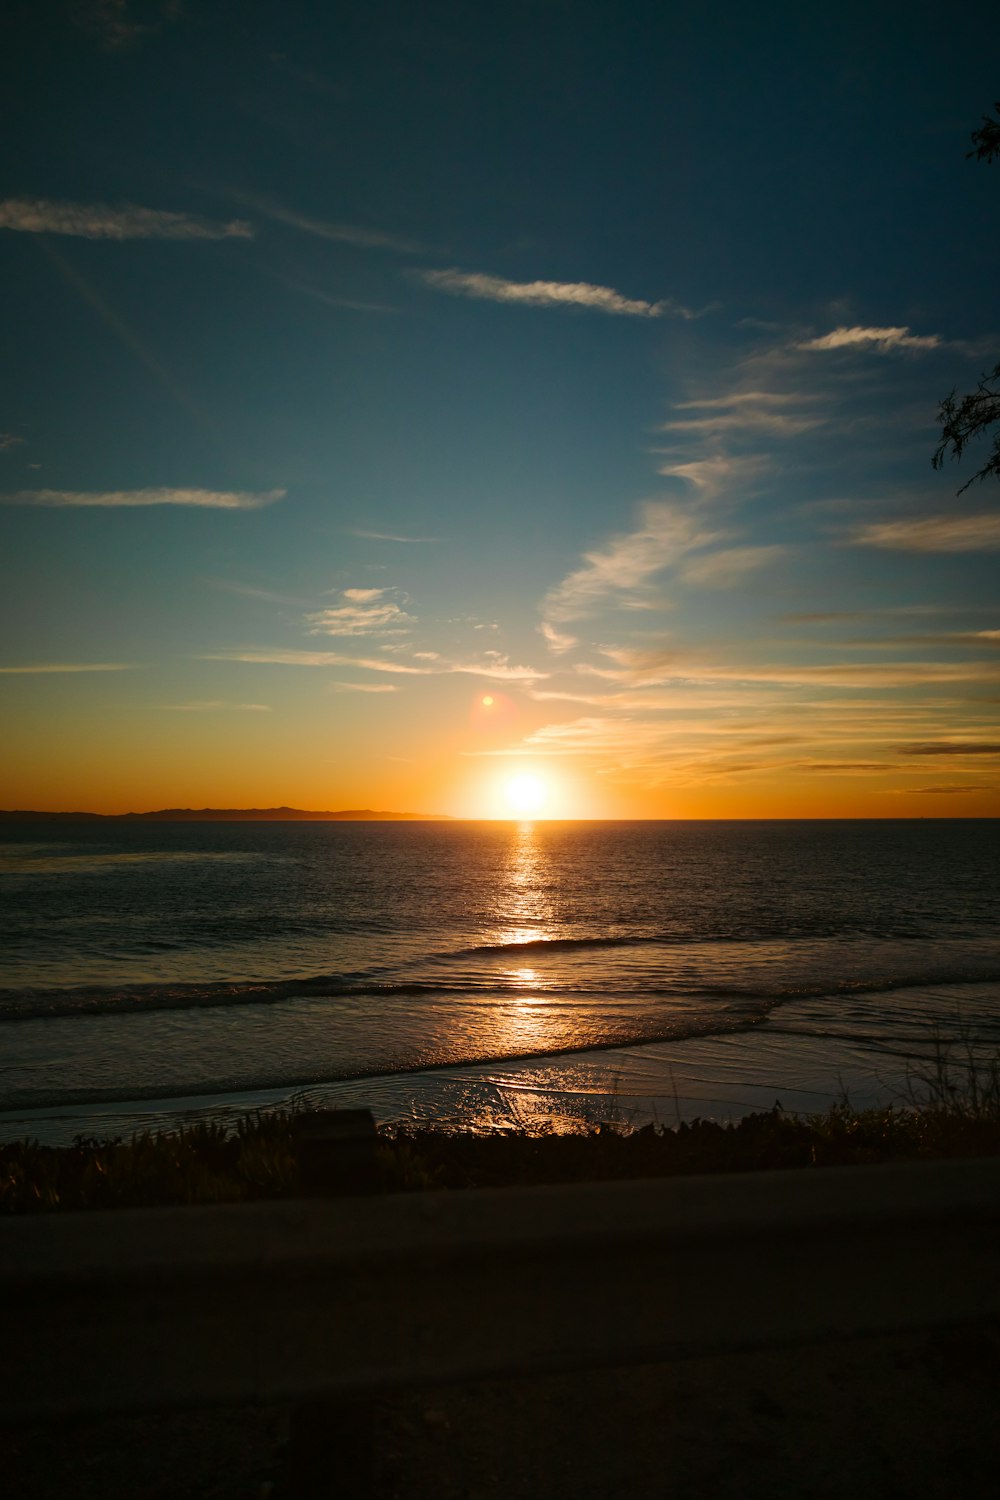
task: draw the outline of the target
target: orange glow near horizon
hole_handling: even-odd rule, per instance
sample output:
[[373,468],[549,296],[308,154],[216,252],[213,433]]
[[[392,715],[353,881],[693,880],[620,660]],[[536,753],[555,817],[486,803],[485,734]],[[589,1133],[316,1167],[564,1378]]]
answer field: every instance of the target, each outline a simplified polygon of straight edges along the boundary
[[[281,727],[277,713],[251,722],[252,734],[230,732],[182,746],[173,739],[174,719],[157,733],[107,746],[103,738],[77,733],[70,762],[65,739],[53,734],[30,755],[28,746],[8,756],[3,802],[5,808],[116,814],[174,807],[259,808],[286,806],[315,812],[356,808],[473,820],[676,819],[861,819],[995,817],[1000,813],[996,790],[987,787],[964,795],[905,795],[909,789],[896,778],[871,778],[875,785],[814,777],[811,783],[760,778],[755,784],[630,785],[570,757],[536,758],[470,748],[478,742],[461,738],[435,752],[430,732],[421,745],[406,735],[362,748],[312,737],[321,750],[291,755],[286,742],[262,746],[261,737]],[[534,784],[544,788],[544,801],[534,791],[523,801],[510,787]]]
[[[116,814],[170,808],[294,808],[311,811],[359,809],[474,820],[946,818],[998,816],[1000,809],[996,787],[975,784],[970,764],[967,791],[953,772],[945,785],[927,785],[927,772],[911,768],[840,777],[817,770],[697,777],[689,765],[678,781],[579,753],[532,752],[535,707],[503,692],[459,692],[436,713],[392,693],[364,698],[362,707],[372,721],[362,733],[345,709],[348,699],[319,695],[300,702],[259,691],[246,694],[247,703],[272,703],[271,711],[229,712],[212,701],[186,712],[165,710],[159,694],[139,710],[117,701],[123,684],[109,674],[84,695],[76,679],[53,698],[50,679],[16,679],[22,709],[11,718],[5,748],[5,808]],[[545,787],[544,801],[512,802],[507,788],[526,776]],[[70,715],[72,736],[61,726]]]

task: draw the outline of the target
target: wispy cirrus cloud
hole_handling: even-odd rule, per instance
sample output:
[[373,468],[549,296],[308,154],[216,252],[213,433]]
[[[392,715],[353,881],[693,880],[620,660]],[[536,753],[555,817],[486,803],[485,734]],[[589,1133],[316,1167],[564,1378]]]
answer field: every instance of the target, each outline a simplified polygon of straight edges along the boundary
[[433,536],[412,536],[404,534],[382,532],[369,530],[355,529],[350,533],[359,538],[405,544],[414,544],[433,543],[441,539]]
[[392,233],[360,225],[319,219],[287,206],[269,196],[231,190],[228,196],[234,201],[273,221],[318,237],[364,249],[381,249],[403,254],[425,253],[425,248],[415,241]]
[[[647,713],[706,712],[750,707],[767,712],[784,706],[785,698],[781,688],[768,685],[737,684],[731,687],[682,679],[665,688],[638,682],[633,686],[624,686],[611,681],[606,688],[573,686],[566,690],[530,688],[527,693],[534,701],[575,703],[612,711],[637,711]],[[732,723],[726,718],[726,730],[730,733]]]
[[[752,730],[741,733],[735,725],[684,725],[630,715],[591,714],[565,722],[543,725],[526,736],[523,745],[532,752],[554,755],[578,755],[603,761],[607,772],[639,767],[654,777],[667,776],[675,780],[686,780],[768,769],[776,765],[797,764],[786,757],[787,746],[800,753],[801,736],[764,734]],[[769,753],[761,760],[763,750]]]
[[664,477],[678,480],[693,491],[700,501],[709,501],[732,496],[737,489],[765,475],[771,468],[771,458],[765,454],[732,455],[713,453],[700,459],[678,462],[671,458],[658,466],[658,472]]
[[1000,550],[1000,511],[967,515],[948,514],[867,524],[856,528],[850,538],[853,544],[924,553],[958,553]]
[[510,662],[509,658],[501,652],[492,651],[483,653],[483,657],[469,661],[452,662],[441,668],[443,672],[474,676],[480,676],[499,681],[529,683],[546,678],[548,674],[535,668]]
[[939,334],[919,335],[912,333],[908,327],[840,326],[826,334],[802,341],[793,347],[810,352],[824,352],[851,349],[882,353],[889,353],[899,350],[914,352],[924,352],[941,347],[945,342]]
[[911,744],[899,747],[899,753],[916,756],[975,756],[979,755],[1000,756],[1000,743],[943,741],[939,742]]
[[414,617],[408,614],[397,601],[392,588],[350,588],[340,592],[341,603],[336,606],[308,614],[309,633],[337,636],[404,634],[415,623]]
[[558,650],[559,624],[586,617],[598,607],[616,599],[620,601],[646,588],[654,577],[693,550],[707,546],[726,534],[705,526],[700,517],[670,502],[649,501],[640,508],[640,523],[635,530],[612,538],[604,549],[585,553],[583,564],[548,593],[543,603],[544,628],[549,625],[548,641]]
[[103,204],[82,204],[41,199],[13,198],[0,202],[0,228],[16,231],[117,241],[134,240],[201,241],[253,238],[254,226],[242,220],[219,222],[186,213],[151,209],[129,204],[116,207]]
[[[849,752],[840,754],[819,725],[807,726],[807,734],[757,733],[752,725],[742,729],[737,722],[664,723],[628,715],[590,714],[565,722],[542,725],[524,738],[516,753],[558,757],[575,756],[592,761],[598,773],[615,781],[679,787],[765,775],[833,779],[886,779],[900,774],[890,751],[879,757],[880,745],[874,744],[865,758]],[[971,780],[963,785],[972,790],[983,789],[984,782]],[[472,753],[495,754],[504,752],[491,749]]]
[[95,507],[136,508],[166,505],[227,510],[257,510],[281,500],[288,493],[284,488],[260,492],[236,491],[214,491],[191,488],[152,487],[134,490],[100,491],[26,490],[0,495],[0,504],[32,506],[44,508],[72,508]]
[[9,675],[23,675],[129,671],[138,669],[134,664],[118,663],[42,663],[10,666],[0,666],[0,674]]
[[[928,604],[906,604],[895,606],[879,606],[856,610],[836,610],[793,612],[784,612],[774,617],[782,622],[803,624],[816,623],[829,623],[890,617],[922,617],[966,613],[970,607],[965,605],[947,606]],[[971,606],[972,613],[981,607]]]
[[543,725],[526,737],[524,742],[532,751],[558,755],[619,756],[630,759],[661,746],[668,732],[665,726],[624,716],[614,717],[596,714],[583,716],[567,722]]
[[824,425],[828,417],[816,409],[819,398],[813,394],[758,390],[750,390],[719,397],[676,403],[674,411],[695,414],[675,417],[664,423],[661,430],[708,438],[743,435],[750,436],[766,434],[781,437],[793,437]]
[[209,586],[239,596],[281,606],[289,606],[299,608],[306,608],[309,601],[299,596],[289,595],[272,590],[234,580],[208,577],[202,581]]
[[285,666],[299,666],[308,668],[341,667],[346,666],[393,674],[410,675],[430,675],[434,669],[430,666],[416,665],[380,658],[359,658],[336,652],[278,648],[238,648],[222,651],[201,653],[199,659]]
[[330,685],[337,691],[344,691],[359,692],[371,694],[378,694],[393,693],[399,691],[398,684],[370,683],[355,683],[340,681],[335,681]]
[[[684,661],[681,651],[669,653],[606,648],[604,654],[643,671],[627,686],[604,684],[592,695],[540,686],[527,691],[537,704],[565,705],[570,715],[534,727],[516,747],[515,754],[574,758],[589,762],[594,773],[618,785],[679,788],[767,777],[869,781],[879,791],[914,767],[904,763],[909,746],[899,747],[904,734],[953,743],[954,709],[976,700],[932,694],[915,703],[897,698],[895,690],[910,683],[874,682],[867,663],[861,669],[862,682],[843,681],[856,670],[850,663],[829,682],[827,673],[800,672],[797,667],[767,667],[753,680],[741,668]],[[988,736],[996,725],[974,711],[966,715],[964,745],[979,733],[979,743],[1000,750]],[[948,767],[973,785],[976,770],[993,769],[993,760],[975,767],[958,757]],[[655,686],[667,666],[672,670],[666,687]],[[862,687],[864,695],[844,693],[844,687]],[[472,753],[501,754],[493,747]]]
[[685,682],[707,684],[725,682],[744,684],[764,683],[789,687],[869,688],[973,682],[1000,683],[1000,664],[984,660],[961,662],[928,662],[924,661],[876,662],[725,664],[697,659],[677,648],[603,647],[602,656],[613,665],[605,667],[586,662],[576,668],[578,673],[632,686]]
[[791,549],[786,545],[773,544],[722,549],[702,554],[684,563],[680,571],[681,578],[687,583],[716,588],[731,588],[744,582],[750,575],[787,557]]
[[498,681],[531,683],[546,678],[548,673],[529,666],[512,663],[507,656],[498,652],[487,652],[477,659],[466,661],[447,660],[432,652],[414,652],[410,661],[378,657],[357,657],[334,652],[273,648],[239,648],[230,650],[201,653],[198,659],[319,668],[331,666],[348,667],[394,675],[421,676],[470,675]]
[[550,620],[542,620],[539,626],[539,631],[551,649],[558,653],[568,651],[578,644],[578,639],[566,631],[558,629]]
[[1000,682],[1000,666],[987,662],[954,662],[844,663],[811,665],[784,664],[696,670],[691,675],[717,679],[776,682],[792,685],[822,685],[849,687],[905,687],[913,685],[958,682]]
[[362,313],[395,314],[400,310],[390,304],[333,295],[307,283],[282,276],[276,276],[278,280],[290,290],[300,293],[328,306]]
[[257,712],[272,712],[270,705],[255,703],[234,702],[223,700],[195,700],[187,702],[174,704],[162,704],[157,706],[163,711],[180,712],[197,712],[234,711]]
[[829,639],[818,639],[814,636],[807,637],[805,644],[816,649],[860,648],[873,650],[907,648],[914,646],[968,646],[994,650],[1000,648],[1000,631],[985,630],[981,631],[952,631],[876,635],[868,637],[844,637],[839,635]]
[[897,794],[906,795],[966,795],[994,789],[994,783],[979,783],[974,785],[942,784],[911,788],[899,788]]
[[413,272],[415,277],[432,288],[454,295],[480,300],[540,307],[566,306],[593,310],[613,315],[655,318],[671,316],[689,319],[697,315],[668,298],[653,302],[625,297],[614,289],[587,283],[566,283],[550,281],[515,282],[484,273],[462,271],[453,268],[439,270],[429,269]]
[[810,774],[829,775],[863,776],[871,774],[885,773],[889,767],[885,761],[861,761],[810,760],[789,762],[789,769]]

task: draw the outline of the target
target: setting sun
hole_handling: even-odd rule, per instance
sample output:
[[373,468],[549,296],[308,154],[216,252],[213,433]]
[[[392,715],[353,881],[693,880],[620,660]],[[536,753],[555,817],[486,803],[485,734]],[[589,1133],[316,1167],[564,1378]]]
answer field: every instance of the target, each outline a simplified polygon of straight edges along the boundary
[[539,812],[547,800],[548,790],[542,779],[535,774],[523,773],[512,778],[505,788],[506,801],[516,815],[525,818],[534,816]]

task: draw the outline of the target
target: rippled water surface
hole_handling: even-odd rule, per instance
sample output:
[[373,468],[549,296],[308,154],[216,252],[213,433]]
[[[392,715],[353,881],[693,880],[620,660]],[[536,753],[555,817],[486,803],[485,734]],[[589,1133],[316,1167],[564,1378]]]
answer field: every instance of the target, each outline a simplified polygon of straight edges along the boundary
[[0,826],[0,887],[4,936],[0,975],[0,1109],[283,1088],[485,1060],[493,1062],[680,1038],[780,1029],[783,1006],[811,1016],[816,1036],[860,1035],[905,1052],[910,1034],[961,1004],[987,1030],[1000,1014],[1000,828],[992,821],[538,824],[337,823],[41,824]]

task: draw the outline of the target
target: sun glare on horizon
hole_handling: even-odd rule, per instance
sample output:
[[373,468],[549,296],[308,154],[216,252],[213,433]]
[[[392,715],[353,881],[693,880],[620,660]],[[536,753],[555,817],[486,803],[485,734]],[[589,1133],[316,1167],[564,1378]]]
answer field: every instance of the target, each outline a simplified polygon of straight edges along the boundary
[[541,777],[532,773],[520,773],[507,782],[504,792],[507,803],[516,816],[523,818],[536,817],[548,799],[548,789]]

